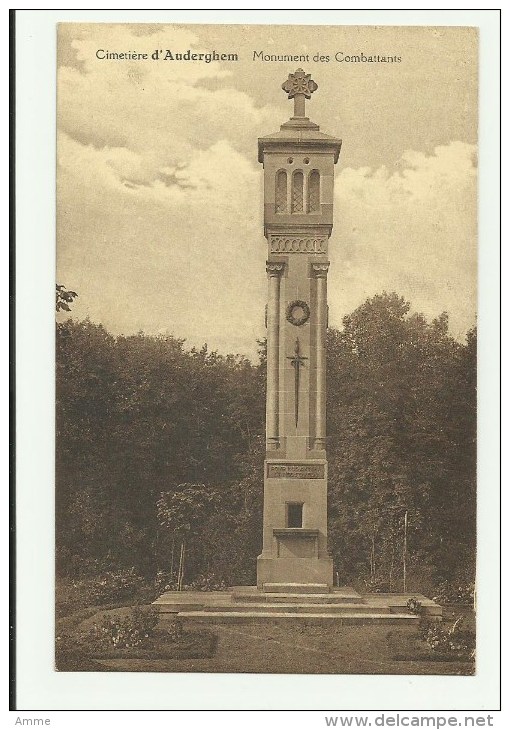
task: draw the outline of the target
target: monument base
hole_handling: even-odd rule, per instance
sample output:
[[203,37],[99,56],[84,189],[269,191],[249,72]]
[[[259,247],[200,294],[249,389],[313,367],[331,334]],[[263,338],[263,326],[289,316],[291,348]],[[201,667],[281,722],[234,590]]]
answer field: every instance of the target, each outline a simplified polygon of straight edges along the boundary
[[[239,586],[223,592],[166,592],[152,604],[158,608],[161,614],[170,614],[191,623],[222,624],[232,623],[245,624],[269,623],[286,625],[300,623],[307,625],[335,626],[344,625],[404,625],[418,627],[422,618],[431,621],[442,621],[442,608],[433,601],[419,594],[361,594],[350,587],[333,587],[327,592],[324,585],[307,584],[306,589],[299,592],[299,585],[289,583],[268,585],[264,591],[254,586]],[[417,612],[408,611],[408,602],[412,598],[418,601],[419,607]]]
[[328,591],[333,585],[333,558],[270,558],[260,555],[257,559],[257,590],[264,590],[264,584],[322,584],[326,586]]

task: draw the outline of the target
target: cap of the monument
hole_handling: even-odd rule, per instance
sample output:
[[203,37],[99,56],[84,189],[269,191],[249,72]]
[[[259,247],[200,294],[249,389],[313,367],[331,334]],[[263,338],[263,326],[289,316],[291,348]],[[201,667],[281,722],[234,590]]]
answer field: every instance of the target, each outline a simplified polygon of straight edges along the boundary
[[265,151],[275,151],[288,149],[288,145],[294,145],[298,144],[300,148],[319,148],[324,151],[331,151],[334,156],[334,164],[338,161],[342,140],[319,131],[319,125],[311,121],[305,114],[305,102],[318,88],[317,83],[311,78],[311,74],[306,74],[303,69],[299,68],[294,73],[290,73],[287,80],[283,83],[281,88],[288,94],[288,98],[294,100],[294,114],[288,121],[281,125],[279,132],[258,139],[258,161],[262,162]]

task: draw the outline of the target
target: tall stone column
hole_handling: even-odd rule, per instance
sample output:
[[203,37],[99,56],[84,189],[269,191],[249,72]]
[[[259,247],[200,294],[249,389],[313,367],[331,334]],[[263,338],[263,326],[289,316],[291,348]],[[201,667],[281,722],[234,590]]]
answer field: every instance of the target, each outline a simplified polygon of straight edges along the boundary
[[267,389],[266,412],[266,438],[268,450],[277,450],[279,446],[279,356],[280,346],[279,342],[280,336],[280,280],[284,267],[284,263],[267,262],[266,266],[269,282],[268,307],[267,314]]
[[316,282],[317,319],[316,342],[316,388],[315,433],[314,445],[315,449],[326,449],[326,341],[327,319],[327,274],[330,263],[313,263],[312,268]]
[[264,169],[264,234],[268,244],[266,271],[268,275],[267,344],[266,455],[264,465],[263,549],[257,559],[257,587],[267,593],[286,592],[328,593],[333,584],[333,562],[327,548],[326,374],[326,353],[328,242],[333,226],[334,167],[340,155],[341,140],[323,133],[306,115],[305,102],[318,89],[317,85],[303,69],[296,69],[281,87],[295,103],[294,116],[282,125],[278,132],[258,139],[259,159]]

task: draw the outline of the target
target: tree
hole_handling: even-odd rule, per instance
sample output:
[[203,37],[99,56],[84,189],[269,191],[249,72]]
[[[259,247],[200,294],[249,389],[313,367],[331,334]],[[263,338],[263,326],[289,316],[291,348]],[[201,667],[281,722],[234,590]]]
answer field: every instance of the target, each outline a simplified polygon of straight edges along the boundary
[[[206,348],[186,350],[184,339],[138,335],[114,338],[101,325],[69,319],[57,325],[57,552],[59,573],[93,573],[103,567],[132,568],[148,576],[155,573],[164,535],[175,536],[178,550],[185,541],[185,582],[208,576],[231,585],[254,582],[256,558],[261,548],[264,441],[265,348],[263,341],[258,366],[237,355],[222,356]],[[476,331],[469,332],[465,345],[450,337],[446,314],[430,322],[411,311],[410,304],[395,294],[381,294],[370,299],[345,318],[343,330],[328,330],[328,437],[329,545],[342,581],[401,590],[404,518],[408,513],[408,584],[426,591],[426,579],[432,583],[474,575],[476,492]],[[165,493],[165,515],[158,514],[158,502]],[[170,568],[170,554],[161,557]]]
[[185,565],[186,542],[196,537],[206,519],[215,509],[218,503],[218,495],[216,491],[206,487],[202,484],[184,484],[178,486],[176,491],[163,493],[157,503],[159,524],[171,531],[173,542],[177,536],[180,541],[180,556],[177,583],[178,591],[182,590]]
[[69,312],[71,311],[69,304],[71,304],[78,295],[75,291],[68,290],[62,285],[56,284],[56,311],[58,312],[62,310]]
[[475,446],[474,434],[476,393],[474,389],[475,359],[467,353],[474,348],[470,342],[463,346],[448,335],[448,317],[444,314],[429,324],[422,315],[410,314],[410,304],[395,294],[384,293],[368,300],[344,320],[342,332],[331,330],[328,335],[328,402],[330,525],[331,545],[336,563],[347,580],[363,578],[370,584],[394,587],[403,546],[403,519],[407,511],[409,519],[408,544],[411,565],[420,566],[420,582],[428,578],[427,571],[437,578],[446,565],[442,544],[449,543],[448,573],[456,572],[463,566],[472,547],[467,547],[466,536],[475,534],[474,514],[475,490],[466,486],[474,482]]
[[[225,491],[225,504],[232,505],[222,513],[238,531],[236,510],[241,504],[231,488],[243,480],[243,457],[257,444],[263,429],[264,409],[260,369],[240,356],[220,356],[206,348],[185,350],[184,341],[169,337],[150,337],[143,334],[114,338],[99,325],[69,320],[57,326],[57,488],[59,547],[59,571],[81,564],[83,571],[96,562],[136,568],[147,575],[155,571],[158,527],[156,503],[161,492],[178,492],[181,484],[212,484]],[[206,562],[194,547],[188,550],[188,576],[202,571]],[[216,517],[212,517],[205,540],[219,540],[220,531]]]

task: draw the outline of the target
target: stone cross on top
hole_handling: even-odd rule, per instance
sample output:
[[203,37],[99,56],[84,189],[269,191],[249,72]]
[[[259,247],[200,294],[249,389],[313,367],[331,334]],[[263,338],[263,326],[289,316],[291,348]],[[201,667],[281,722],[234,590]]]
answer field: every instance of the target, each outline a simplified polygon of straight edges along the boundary
[[311,74],[305,74],[303,69],[299,68],[293,73],[289,74],[288,79],[283,83],[281,88],[287,93],[289,99],[294,98],[294,117],[305,117],[305,99],[310,98],[312,93],[318,89],[317,83],[311,79]]

